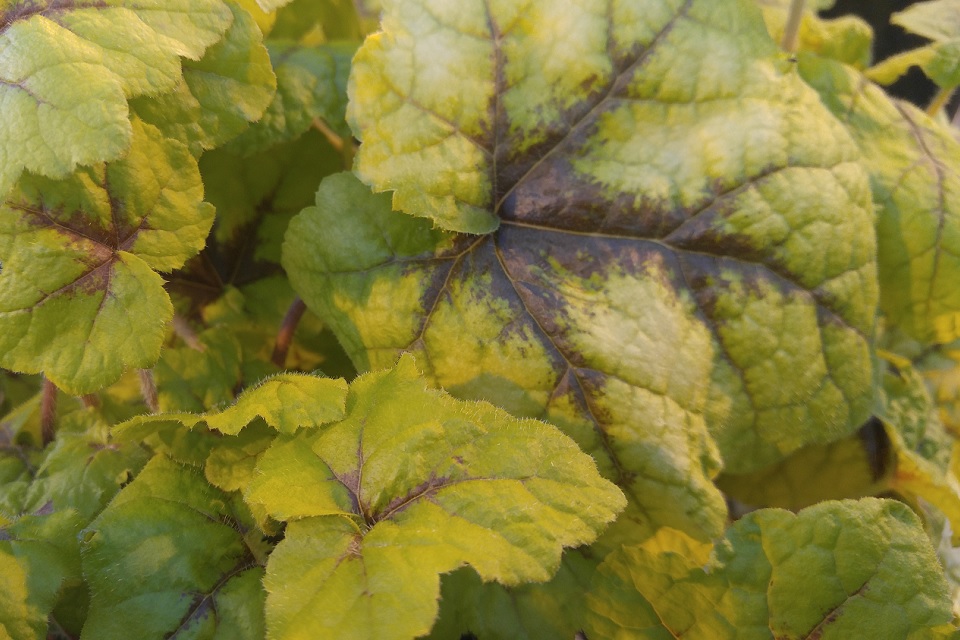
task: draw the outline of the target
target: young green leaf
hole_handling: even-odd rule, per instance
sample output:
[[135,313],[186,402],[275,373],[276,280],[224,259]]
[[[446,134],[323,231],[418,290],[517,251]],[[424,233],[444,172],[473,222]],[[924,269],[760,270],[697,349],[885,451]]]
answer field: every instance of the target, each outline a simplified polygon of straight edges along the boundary
[[629,546],[607,558],[601,567],[587,602],[593,613],[587,633],[591,639],[687,637],[691,640],[715,640],[738,638],[777,640],[866,638],[892,640],[951,637],[951,611],[946,581],[915,515],[904,505],[894,501],[867,499],[861,501],[826,502],[795,514],[779,510],[759,510],[737,521],[707,559],[704,547],[694,546],[676,531],[640,545]]
[[143,94],[155,94],[173,90],[181,76],[180,56],[198,60],[206,48],[217,42],[233,20],[228,5],[218,0],[172,0],[117,2],[63,2],[14,0],[0,5],[0,103],[4,105],[0,126],[0,201],[5,197],[24,169],[53,178],[63,178],[79,165],[116,160],[130,147],[132,131],[128,117],[127,99]]
[[175,270],[202,247],[213,220],[213,207],[202,201],[203,189],[195,160],[180,143],[163,138],[155,128],[135,121],[133,142],[127,156],[115,162],[82,169],[60,182],[28,174],[0,208],[0,339],[0,365],[22,372],[42,372],[62,389],[74,394],[89,393],[117,380],[125,369],[150,367],[157,360],[172,307],[157,271]]
[[134,627],[139,638],[155,638],[179,636],[237,640],[260,640],[264,637],[262,571],[244,539],[243,526],[235,514],[228,495],[210,486],[199,470],[181,466],[159,455],[151,461],[132,484],[125,488],[93,523],[82,533],[82,566],[91,594],[89,614],[81,638],[85,640],[126,640]]
[[874,200],[879,206],[876,221],[880,283],[880,304],[889,328],[897,328],[922,343],[948,343],[960,337],[960,287],[955,286],[960,278],[960,144],[949,127],[938,123],[910,104],[895,101],[853,69],[828,60],[801,55],[799,69],[804,78],[820,92],[824,103],[846,126],[863,152],[863,164],[871,174]]
[[273,99],[277,86],[268,53],[262,42],[262,35],[251,15],[237,4],[229,3],[234,22],[221,41],[209,49],[201,60],[184,62],[182,79],[171,93],[141,98],[130,103],[132,110],[145,121],[156,126],[168,137],[178,140],[188,146],[197,158],[203,151],[217,147],[236,137],[262,116]]
[[516,419],[488,404],[462,402],[428,388],[408,355],[392,370],[361,375],[350,387],[345,420],[279,440],[259,458],[256,476],[245,492],[246,500],[287,523],[285,536],[268,561],[266,578],[268,638],[275,639],[299,637],[411,638],[428,632],[437,614],[440,575],[469,563],[485,581],[495,580],[508,585],[549,579],[558,567],[562,547],[589,543],[625,504],[621,493],[598,475],[594,462],[556,429],[541,422]]
[[200,350],[187,346],[166,348],[153,371],[158,391],[159,410],[166,413],[177,412],[188,412],[201,413],[215,407],[229,404],[235,399],[235,389],[242,383],[241,360],[241,346],[235,334],[216,327],[198,335]]
[[145,415],[137,416],[115,427],[113,435],[126,441],[134,441],[147,435],[157,426],[169,427],[170,423],[179,423],[190,430],[202,423],[227,435],[235,435],[257,418],[262,418],[268,425],[281,433],[292,434],[302,427],[314,428],[340,420],[344,417],[347,385],[342,379],[330,379],[306,374],[282,373],[266,379],[256,386],[243,392],[237,399],[236,403],[222,410],[212,410],[204,414],[177,413]]
[[345,120],[347,79],[350,71],[350,62],[358,46],[350,41],[309,47],[286,41],[268,42],[271,59],[277,78],[277,93],[262,118],[232,143],[229,148],[247,155],[261,151],[271,146],[296,139],[310,128],[315,119],[321,119],[348,144],[352,144],[350,131]]

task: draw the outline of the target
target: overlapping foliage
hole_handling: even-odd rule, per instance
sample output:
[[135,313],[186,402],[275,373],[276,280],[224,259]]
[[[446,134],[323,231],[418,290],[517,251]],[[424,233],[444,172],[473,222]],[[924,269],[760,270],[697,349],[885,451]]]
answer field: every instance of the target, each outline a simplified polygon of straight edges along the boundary
[[[941,112],[960,68],[957,0],[924,1],[895,20],[933,43],[871,67],[869,27],[855,19],[822,20],[815,12],[830,4],[761,0],[495,0],[54,2],[9,0],[0,7],[0,387],[0,638],[411,638],[415,637],[608,638],[947,638],[958,634],[960,491],[955,436],[960,432],[960,137]],[[913,64],[921,67],[944,90],[927,112],[893,99],[880,86]]]

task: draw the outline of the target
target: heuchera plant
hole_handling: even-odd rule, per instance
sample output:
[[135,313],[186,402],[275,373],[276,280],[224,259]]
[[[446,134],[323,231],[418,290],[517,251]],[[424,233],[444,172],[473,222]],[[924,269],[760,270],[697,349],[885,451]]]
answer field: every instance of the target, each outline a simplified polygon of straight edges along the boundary
[[[821,19],[830,1],[749,0],[0,0],[0,616],[0,639],[590,638],[960,639],[960,135],[943,110],[960,83],[960,0],[919,2],[893,20],[930,43],[874,65],[871,28],[857,18]],[[892,98],[881,88],[917,65],[942,89],[927,111]]]

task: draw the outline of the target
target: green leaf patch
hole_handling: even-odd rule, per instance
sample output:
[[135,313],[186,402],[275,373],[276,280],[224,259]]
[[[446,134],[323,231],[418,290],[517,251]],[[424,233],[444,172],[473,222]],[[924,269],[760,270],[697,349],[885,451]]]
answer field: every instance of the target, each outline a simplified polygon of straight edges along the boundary
[[826,502],[796,514],[776,509],[757,511],[738,521],[714,549],[693,545],[674,532],[639,545],[629,546],[605,559],[588,600],[593,616],[586,632],[592,639],[625,638],[683,638],[693,640],[717,640],[739,638],[778,640],[866,638],[892,640],[951,637],[946,627],[952,616],[947,586],[933,551],[915,515],[904,505],[894,501],[866,499],[860,501]]

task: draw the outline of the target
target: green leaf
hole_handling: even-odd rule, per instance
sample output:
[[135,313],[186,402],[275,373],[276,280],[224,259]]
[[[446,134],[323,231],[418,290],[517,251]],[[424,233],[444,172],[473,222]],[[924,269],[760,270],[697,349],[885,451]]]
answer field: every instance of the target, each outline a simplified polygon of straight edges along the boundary
[[871,421],[861,432],[832,443],[806,446],[775,465],[747,474],[722,474],[717,480],[718,487],[727,495],[751,507],[774,507],[797,510],[825,501],[876,495],[888,489],[888,473],[894,466],[894,455],[889,448],[875,446],[878,441],[887,444],[884,428]]
[[128,115],[127,99],[140,95],[161,93],[173,89],[181,77],[180,56],[198,60],[206,48],[218,41],[232,20],[228,6],[219,0],[168,0],[97,3],[83,2],[64,4],[59,2],[14,0],[0,7],[0,93],[4,116],[0,121],[0,199],[5,197],[24,169],[53,178],[63,178],[79,165],[119,159],[130,145],[132,133]]
[[198,158],[203,151],[217,147],[236,137],[262,116],[274,97],[277,85],[267,50],[262,43],[262,35],[252,16],[232,1],[229,5],[234,17],[232,25],[219,43],[209,49],[199,61],[184,62],[183,77],[171,93],[141,98],[131,103],[132,110],[145,121],[156,126],[168,137],[178,140],[188,146]]
[[248,485],[254,478],[256,465],[261,455],[273,442],[277,433],[261,422],[256,422],[243,430],[234,438],[224,438],[214,446],[204,464],[205,477],[215,486],[229,492],[240,490]]
[[47,638],[47,619],[56,604],[64,583],[80,579],[79,552],[77,536],[83,522],[74,511],[66,510],[61,512],[26,515],[7,526],[0,520],[0,637],[15,640],[41,640]]
[[427,633],[436,617],[440,575],[469,563],[485,581],[495,580],[508,585],[549,579],[558,567],[562,547],[589,543],[625,504],[618,490],[598,476],[594,462],[554,428],[538,421],[519,420],[488,404],[459,402],[442,392],[429,390],[408,355],[392,370],[366,374],[351,384],[345,420],[318,430],[281,438],[258,460],[256,477],[244,493],[247,500],[287,523],[284,539],[270,556],[266,577],[268,638],[331,637],[409,638]]
[[184,146],[164,138],[152,127],[135,122],[133,143],[127,155],[117,162],[83,169],[61,182],[27,174],[0,209],[0,340],[0,366],[32,373],[42,372],[59,387],[72,394],[88,393],[116,381],[125,369],[150,367],[157,360],[172,308],[161,278],[154,270],[169,271],[179,267],[202,247],[213,220],[213,208],[202,201],[203,190],[197,165]]
[[146,452],[136,444],[121,445],[110,440],[108,425],[98,420],[94,410],[80,410],[66,416],[59,417],[57,438],[45,452],[42,461],[36,470],[34,479],[25,497],[25,508],[31,511],[38,510],[49,504],[57,511],[74,510],[87,523],[100,512],[121,488],[134,478],[147,461]]
[[894,101],[856,71],[830,61],[801,55],[799,69],[804,78],[819,91],[825,104],[846,126],[863,152],[864,165],[870,173],[874,199],[878,206],[876,222],[880,281],[880,304],[889,328],[897,328],[922,343],[949,343],[960,336],[960,289],[956,285],[960,277],[960,145],[949,126],[940,124],[910,104]]
[[188,346],[166,348],[153,371],[158,391],[158,402],[161,412],[189,412],[200,413],[217,406],[232,403],[235,397],[235,391],[242,383],[241,362],[241,346],[233,333],[215,327],[198,335],[199,349]]
[[209,413],[202,418],[212,428],[229,435],[236,434],[259,415],[269,425],[282,433],[293,434],[301,427],[314,428],[343,419],[347,385],[342,379],[332,379],[303,374],[285,373],[268,378],[256,387],[248,390],[241,394],[234,405],[218,413]]
[[[721,533],[726,508],[710,479],[718,472],[715,438],[729,470],[742,473],[770,464],[806,444],[831,441],[858,428],[869,413],[872,381],[868,337],[872,333],[874,280],[870,221],[861,205],[868,189],[855,165],[846,163],[801,179],[808,169],[786,169],[735,189],[727,198],[681,225],[680,236],[706,224],[778,228],[785,219],[770,208],[777,205],[797,218],[798,232],[783,230],[783,245],[798,248],[795,258],[780,252],[764,267],[766,246],[732,251],[726,258],[711,247],[713,231],[672,248],[663,241],[597,233],[548,231],[530,223],[504,224],[496,234],[479,238],[432,230],[429,222],[393,213],[387,194],[373,195],[348,174],[327,178],[317,193],[317,206],[306,210],[289,225],[283,264],[300,296],[337,335],[359,370],[387,366],[405,349],[416,354],[434,383],[461,398],[490,400],[517,415],[547,418],[576,440],[658,526],[672,526],[707,538]],[[826,192],[850,205],[842,211],[827,208]],[[852,260],[862,266],[848,272]],[[790,271],[779,260],[796,264]],[[851,202],[846,189],[858,194]]]
[[794,514],[779,510],[761,510],[738,520],[706,560],[703,548],[692,546],[680,533],[658,537],[646,545],[629,546],[607,558],[601,567],[587,602],[593,613],[587,633],[591,640],[610,638],[675,638],[714,640],[729,638],[783,639],[818,638],[824,640],[864,638],[893,640],[950,637],[945,627],[952,619],[946,581],[915,515],[905,505],[893,501],[866,499],[860,501],[827,502]]
[[320,118],[349,145],[352,136],[344,118],[347,103],[346,88],[351,60],[357,49],[357,43],[344,42],[306,47],[289,41],[268,42],[272,64],[277,78],[277,93],[262,118],[232,143],[231,150],[239,150],[245,155],[264,150],[271,146],[296,139],[310,128],[315,119]]
[[153,459],[136,479],[120,493],[108,507],[82,534],[83,571],[91,590],[90,610],[81,638],[101,640],[128,639],[134,623],[138,637],[151,638],[178,636],[238,640],[259,640],[264,637],[261,580],[263,573],[243,538],[240,524],[226,495],[208,484],[199,470],[180,466],[161,456]]

